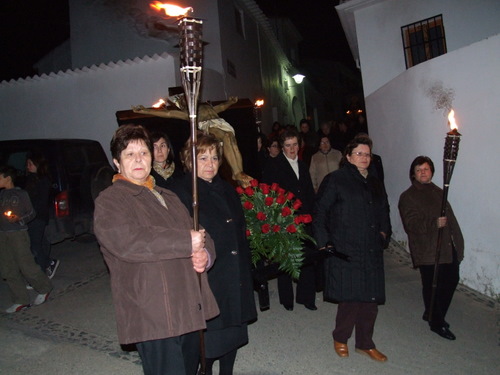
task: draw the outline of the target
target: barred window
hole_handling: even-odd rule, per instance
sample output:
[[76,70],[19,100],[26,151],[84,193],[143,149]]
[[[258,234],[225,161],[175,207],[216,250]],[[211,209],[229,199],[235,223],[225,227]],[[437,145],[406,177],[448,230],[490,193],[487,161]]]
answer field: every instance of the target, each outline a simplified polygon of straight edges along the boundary
[[405,57],[406,67],[407,69],[420,63],[444,54],[447,52],[445,35],[442,15],[438,15],[430,18],[407,25],[401,28]]

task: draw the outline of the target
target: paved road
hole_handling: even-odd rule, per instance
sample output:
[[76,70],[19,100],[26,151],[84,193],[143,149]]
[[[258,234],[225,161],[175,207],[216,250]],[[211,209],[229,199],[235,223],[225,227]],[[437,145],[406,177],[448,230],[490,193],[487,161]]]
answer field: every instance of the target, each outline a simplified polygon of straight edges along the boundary
[[[378,363],[353,352],[349,358],[341,359],[333,352],[331,334],[337,305],[322,302],[321,294],[317,294],[318,311],[312,312],[299,305],[291,313],[279,306],[275,280],[270,283],[271,310],[260,312],[258,321],[249,327],[250,343],[239,351],[234,374],[271,375],[286,374],[290,375],[359,374],[459,374],[500,374],[500,304],[461,286],[458,290],[447,318],[458,340],[452,342],[444,339],[431,332],[421,318],[422,311],[418,272],[411,269],[408,256],[392,244],[386,254],[387,304],[380,307],[374,338],[378,348],[390,358],[387,363]],[[54,281],[55,289],[47,303],[24,312],[13,314],[0,313],[0,375],[24,375],[28,373],[62,375],[110,374],[131,375],[142,374],[139,356],[134,352],[118,346],[107,271],[94,240],[90,237],[83,237],[75,241],[67,241],[53,247],[53,255],[62,261]],[[10,305],[6,285],[0,284],[0,308],[2,312]],[[348,342],[352,351],[354,342]]]

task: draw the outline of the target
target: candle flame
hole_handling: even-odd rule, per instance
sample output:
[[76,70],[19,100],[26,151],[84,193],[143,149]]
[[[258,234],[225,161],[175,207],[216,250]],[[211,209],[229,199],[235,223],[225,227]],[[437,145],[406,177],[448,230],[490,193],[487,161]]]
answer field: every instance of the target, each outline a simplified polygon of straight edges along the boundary
[[4,212],[4,215],[8,217],[12,216],[12,211],[9,210],[9,211]]
[[160,108],[164,106],[165,106],[166,103],[164,99],[159,99],[156,103],[151,106],[154,108]]
[[458,129],[455,119],[454,115],[454,111],[455,110],[451,109],[448,116],[448,120],[450,127],[451,130]]
[[256,107],[260,107],[264,105],[264,100],[262,99],[258,99],[257,101],[256,99],[255,105]]
[[151,3],[150,2],[150,7],[158,11],[164,10],[166,16],[171,17],[181,17],[186,16],[188,12],[193,12],[193,8],[189,7],[183,8],[173,4],[166,4],[159,1],[155,1]]

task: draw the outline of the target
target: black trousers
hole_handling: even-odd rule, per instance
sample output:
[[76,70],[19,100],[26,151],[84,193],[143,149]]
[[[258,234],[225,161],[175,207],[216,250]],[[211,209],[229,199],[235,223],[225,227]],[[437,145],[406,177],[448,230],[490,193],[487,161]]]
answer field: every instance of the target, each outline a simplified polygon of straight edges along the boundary
[[50,244],[45,235],[46,222],[43,220],[35,219],[28,223],[28,233],[30,237],[30,243],[31,251],[35,259],[35,261],[41,268],[44,273],[46,269],[50,264]]
[[[315,280],[315,269],[313,263],[302,267],[298,282],[297,283],[296,298],[296,302],[300,304],[314,304],[315,302],[316,287]],[[293,306],[294,302],[293,284],[291,276],[284,273],[279,275],[277,279],[278,283],[279,300],[282,305],[287,306]]]
[[372,339],[373,335],[376,318],[378,314],[378,303],[362,302],[339,302],[336,318],[336,325],[332,334],[335,341],[346,344],[351,335],[355,327],[355,348],[366,350],[375,348],[375,345]]
[[142,361],[143,370],[145,375],[196,375],[199,363],[200,347],[199,332],[195,331],[187,334],[170,338],[141,342],[136,344],[140,356]]
[[[444,324],[446,315],[452,300],[455,291],[459,281],[459,263],[456,256],[456,252],[453,250],[453,262],[451,263],[438,265],[438,275],[436,293],[430,325],[437,328],[442,327]],[[434,274],[434,265],[423,265],[419,267],[422,283],[422,294],[425,307],[424,315],[428,315],[431,303],[432,289],[432,285]]]

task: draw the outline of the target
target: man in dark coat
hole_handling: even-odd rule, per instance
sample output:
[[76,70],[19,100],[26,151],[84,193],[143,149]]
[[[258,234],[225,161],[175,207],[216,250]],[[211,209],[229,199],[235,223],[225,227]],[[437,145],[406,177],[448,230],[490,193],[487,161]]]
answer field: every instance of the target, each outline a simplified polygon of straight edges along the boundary
[[324,295],[325,299],[339,303],[336,320],[336,326],[333,334],[335,350],[340,357],[348,356],[347,341],[356,327],[356,351],[365,354],[378,361],[384,361],[388,358],[376,349],[372,337],[379,304],[385,303],[385,290],[383,252],[390,238],[391,230],[387,197],[382,183],[368,172],[371,155],[370,141],[365,137],[354,138],[347,146],[340,169],[326,176],[320,187],[315,204],[313,226],[315,238],[320,249],[328,248],[334,255],[326,260]]
[[[314,202],[314,191],[308,167],[304,162],[298,160],[298,155],[300,136],[296,130],[291,129],[282,133],[280,137],[280,142],[283,152],[276,157],[269,160],[263,171],[263,182],[269,184],[278,183],[280,187],[292,193],[303,203],[298,212],[300,214],[311,214]],[[297,285],[297,291],[296,302],[303,305],[310,310],[316,310],[315,299],[315,294],[316,290],[314,266],[313,264],[303,266]],[[293,286],[291,277],[287,274],[282,274],[278,276],[278,287],[280,303],[288,310],[293,310]]]

